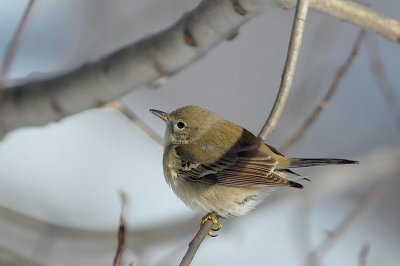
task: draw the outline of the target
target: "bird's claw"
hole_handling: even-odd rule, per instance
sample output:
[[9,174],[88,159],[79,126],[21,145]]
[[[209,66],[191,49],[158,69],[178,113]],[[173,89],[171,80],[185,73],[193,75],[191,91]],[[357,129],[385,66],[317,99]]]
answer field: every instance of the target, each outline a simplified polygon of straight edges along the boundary
[[215,232],[219,231],[222,227],[221,223],[219,223],[218,219],[218,215],[212,212],[209,213],[203,217],[202,216],[201,224],[204,224],[208,222],[210,220],[214,227],[212,228],[211,229],[208,233],[209,236],[214,237],[218,236],[218,234],[213,234],[213,232]]

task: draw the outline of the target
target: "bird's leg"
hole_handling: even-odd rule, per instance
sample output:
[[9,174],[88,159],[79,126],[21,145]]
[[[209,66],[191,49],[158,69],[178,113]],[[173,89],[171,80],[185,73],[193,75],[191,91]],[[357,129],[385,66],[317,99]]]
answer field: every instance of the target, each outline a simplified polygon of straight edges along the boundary
[[202,217],[201,224],[205,224],[206,222],[211,221],[214,227],[215,228],[211,228],[211,229],[208,233],[208,235],[212,237],[215,237],[219,234],[215,234],[214,236],[213,232],[218,231],[222,228],[221,222],[220,224],[218,220],[218,215],[213,212],[211,212],[206,215]]

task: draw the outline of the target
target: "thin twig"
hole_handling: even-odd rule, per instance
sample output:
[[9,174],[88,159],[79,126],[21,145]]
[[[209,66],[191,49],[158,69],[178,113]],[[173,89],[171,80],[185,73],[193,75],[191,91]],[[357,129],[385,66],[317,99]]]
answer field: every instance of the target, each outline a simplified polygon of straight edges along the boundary
[[395,179],[394,177],[390,177],[383,180],[376,185],[360,203],[359,205],[355,207],[353,211],[351,211],[335,229],[329,233],[327,237],[319,246],[319,247],[310,253],[307,259],[306,265],[310,265],[312,266],[319,265],[321,260],[347,231],[353,225],[355,221],[369,209],[377,202],[381,199],[387,189],[392,184]]
[[363,245],[359,253],[358,260],[358,266],[367,266],[367,257],[369,253],[370,247],[371,246],[367,243]]
[[129,109],[125,104],[120,101],[115,101],[108,103],[104,106],[107,107],[112,108],[120,112],[126,116],[129,119],[141,130],[148,136],[157,143],[161,146],[163,146],[164,142],[162,138],[152,129],[142,120]]
[[189,266],[202,242],[207,235],[210,230],[211,230],[212,225],[213,224],[209,221],[201,225],[199,230],[193,239],[189,244],[189,247],[180,264],[178,265],[183,266]]
[[296,65],[301,46],[305,23],[307,18],[309,1],[307,0],[299,0],[296,9],[295,16],[293,22],[292,31],[286,60],[282,77],[280,88],[273,107],[271,112],[267,120],[258,136],[265,141],[271,134],[275,129],[278,121],[284,109],[286,101],[290,91],[292,85],[296,67]]
[[395,89],[386,73],[385,68],[380,51],[377,43],[375,39],[370,38],[366,44],[367,49],[369,53],[369,63],[370,71],[376,82],[390,110],[394,116],[397,125],[400,130],[400,104],[399,99],[396,94]]
[[124,216],[124,210],[126,201],[126,197],[124,193],[120,191],[121,207],[121,211],[119,223],[118,236],[118,243],[115,258],[114,256],[113,266],[120,266],[123,253],[125,248],[126,234],[126,224]]
[[25,29],[32,10],[36,0],[30,0],[27,5],[24,13],[21,18],[18,26],[12,38],[12,39],[7,48],[0,67],[0,100],[4,90],[4,82],[8,75],[11,66],[14,60],[16,54]]
[[294,145],[303,137],[310,127],[319,117],[321,113],[328,105],[332,99],[338,88],[341,81],[357,57],[360,45],[365,36],[365,31],[361,30],[358,35],[351,51],[344,64],[339,67],[332,82],[330,87],[325,95],[318,105],[303,123],[301,127],[297,131],[288,141],[281,149],[283,153],[284,152]]

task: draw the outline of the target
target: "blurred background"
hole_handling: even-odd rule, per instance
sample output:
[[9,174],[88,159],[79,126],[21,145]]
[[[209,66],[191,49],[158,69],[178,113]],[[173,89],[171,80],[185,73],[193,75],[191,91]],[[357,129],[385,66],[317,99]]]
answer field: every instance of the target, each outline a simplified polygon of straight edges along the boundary
[[[177,199],[164,180],[161,163],[162,147],[134,123],[116,110],[104,108],[86,111],[40,128],[25,128],[11,132],[0,144],[0,265],[111,265],[116,249],[118,224],[121,207],[118,193],[123,190],[127,196],[125,215],[128,227],[127,244],[122,265],[177,265],[197,230],[202,213],[193,212]],[[398,103],[400,98],[400,46],[368,32],[361,44],[357,58],[339,85],[331,102],[301,140],[284,151],[286,155],[294,157],[334,157],[360,160],[358,165],[305,169],[298,172],[312,179],[312,183],[304,182],[305,190],[279,189],[251,214],[224,221],[218,237],[206,239],[191,265],[400,265],[400,233],[400,123],[397,105],[389,105],[387,99]],[[293,14],[293,10],[272,9],[242,26],[236,39],[221,44],[206,56],[169,79],[159,88],[140,88],[120,99],[129,109],[162,137],[165,125],[148,112],[149,108],[171,111],[184,105],[195,104],[212,110],[258,134],[268,115],[278,89],[286,54]],[[192,0],[84,0],[36,0],[17,54],[7,79],[20,79],[44,73],[57,73],[72,69],[170,25],[200,2]],[[310,12],[293,89],[283,116],[269,143],[279,149],[283,147],[324,96],[334,79],[336,70],[346,61],[359,32],[358,28],[322,14]],[[24,0],[0,1],[0,54],[2,58],[29,1]],[[399,19],[400,4],[397,0],[363,1],[387,16]],[[377,66],[395,91],[391,97],[377,75]]]

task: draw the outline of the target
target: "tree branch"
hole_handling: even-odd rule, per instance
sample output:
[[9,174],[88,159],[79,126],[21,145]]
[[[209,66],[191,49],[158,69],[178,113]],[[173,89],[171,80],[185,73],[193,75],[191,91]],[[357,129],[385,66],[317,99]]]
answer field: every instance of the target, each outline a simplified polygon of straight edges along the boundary
[[366,45],[367,50],[369,54],[369,65],[370,71],[375,80],[380,91],[382,95],[394,117],[398,129],[400,129],[400,104],[399,99],[396,94],[396,89],[392,84],[385,70],[385,66],[383,62],[381,53],[378,45],[374,39],[370,38]]
[[28,257],[29,258],[20,255],[2,246],[0,246],[0,265],[19,266],[39,266],[40,264],[33,262],[33,259]]
[[121,204],[121,212],[119,221],[118,238],[118,242],[115,256],[113,262],[113,266],[120,266],[121,264],[122,256],[125,248],[126,238],[126,222],[124,216],[124,210],[126,203],[126,194],[122,191],[120,191],[119,196],[120,196]]
[[209,221],[201,225],[199,230],[193,239],[189,244],[189,247],[180,264],[178,265],[183,266],[189,266],[202,242],[207,235],[210,230],[211,230],[212,225],[213,224]]
[[358,35],[351,51],[344,64],[337,70],[334,78],[328,90],[323,98],[318,105],[309,116],[305,120],[302,125],[288,141],[281,149],[282,152],[284,152],[299,141],[304,135],[312,124],[316,121],[323,110],[327,107],[331,100],[337,90],[339,84],[344,76],[348,71],[350,67],[356,58],[360,47],[360,45],[365,36],[365,31],[361,30]]
[[363,245],[359,253],[358,260],[358,266],[367,266],[367,257],[369,253],[370,249],[370,245],[367,243]]
[[339,19],[358,26],[367,31],[371,31],[380,35],[390,41],[400,44],[400,21],[395,19],[386,17],[370,8],[360,4],[355,1],[343,0],[328,0],[330,1],[313,0],[311,4],[312,8],[317,11],[328,14]]
[[[135,88],[149,84],[160,79],[174,74],[201,57],[218,44],[232,36],[242,24],[271,7],[275,6],[289,8],[295,6],[296,0],[203,0],[196,8],[188,12],[178,21],[167,29],[122,48],[96,61],[64,74],[48,79],[33,81],[7,88],[0,106],[0,138],[13,129],[25,126],[40,126],[87,109],[96,107],[108,102],[119,98]],[[390,40],[400,42],[400,21],[383,16],[372,10],[355,2],[343,0],[310,0],[311,8],[337,17],[341,19],[360,26],[367,30],[373,31]]]
[[113,266],[119,266],[121,265],[121,261],[124,249],[125,249],[125,234],[126,228],[125,230],[126,224],[125,219],[123,215],[123,213],[121,213],[120,217],[118,233],[118,243],[116,252],[113,263]]
[[4,82],[8,74],[10,68],[14,59],[20,43],[29,18],[32,12],[33,7],[35,3],[35,0],[30,0],[22,16],[18,26],[9,45],[6,50],[2,63],[0,67],[0,100],[4,90]]
[[297,5],[296,12],[293,23],[292,31],[286,60],[280,86],[274,105],[270,114],[266,122],[260,132],[258,136],[265,141],[271,134],[276,128],[277,123],[284,109],[287,98],[291,89],[294,77],[298,56],[300,51],[304,28],[308,12],[309,0],[303,1],[299,0]]
[[108,103],[104,106],[107,108],[111,108],[116,110],[123,114],[127,118],[133,122],[137,127],[154,141],[160,145],[160,146],[164,146],[164,141],[162,137],[161,137],[151,128],[142,120],[130,110],[129,109],[125,104],[120,101],[114,101],[109,103]]
[[329,233],[327,238],[321,243],[319,247],[310,253],[307,259],[306,265],[316,266],[320,264],[320,261],[324,255],[326,255],[330,250],[336,243],[348,230],[354,223],[354,222],[377,202],[380,200],[388,188],[390,187],[397,176],[396,175],[385,179],[381,181],[377,184],[375,186],[356,207],[352,210],[334,230]]

